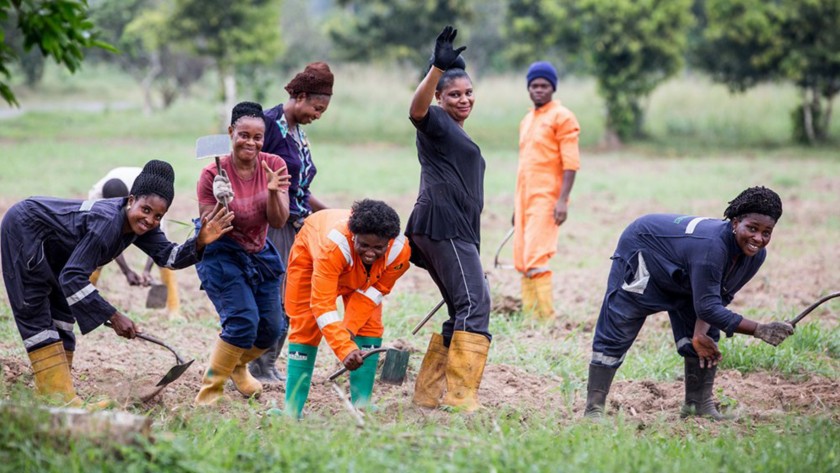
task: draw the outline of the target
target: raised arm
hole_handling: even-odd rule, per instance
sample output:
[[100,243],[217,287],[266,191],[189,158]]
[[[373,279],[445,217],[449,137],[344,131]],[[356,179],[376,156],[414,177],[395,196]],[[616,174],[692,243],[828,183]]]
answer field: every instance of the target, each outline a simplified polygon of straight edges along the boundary
[[412,119],[416,121],[423,119],[427,114],[439,80],[446,69],[452,65],[457,59],[461,52],[465,50],[466,45],[454,50],[453,43],[458,31],[451,26],[446,26],[438,36],[436,40],[432,65],[428,72],[415,91],[411,104],[409,114]]

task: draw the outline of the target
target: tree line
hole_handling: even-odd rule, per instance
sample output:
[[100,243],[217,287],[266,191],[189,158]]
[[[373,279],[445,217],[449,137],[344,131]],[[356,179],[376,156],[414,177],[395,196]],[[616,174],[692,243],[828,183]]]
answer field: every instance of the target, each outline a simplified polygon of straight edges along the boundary
[[702,72],[737,93],[766,82],[790,82],[800,91],[801,101],[791,113],[793,137],[798,142],[816,143],[828,141],[833,101],[840,87],[840,0],[242,0],[235,2],[211,0],[0,0],[0,95],[12,105],[16,99],[8,83],[13,70],[24,73],[28,85],[37,85],[46,57],[73,71],[83,60],[112,62],[133,76],[143,88],[147,113],[169,106],[209,69],[215,70],[225,103],[232,105],[240,86],[263,93],[277,70],[290,70],[309,60],[320,59],[424,67],[428,58],[417,51],[431,51],[431,40],[444,24],[455,24],[465,45],[468,68],[480,73],[519,70],[537,58],[553,60],[566,73],[593,76],[606,106],[606,138],[614,143],[644,138],[645,100],[659,85],[686,68]]

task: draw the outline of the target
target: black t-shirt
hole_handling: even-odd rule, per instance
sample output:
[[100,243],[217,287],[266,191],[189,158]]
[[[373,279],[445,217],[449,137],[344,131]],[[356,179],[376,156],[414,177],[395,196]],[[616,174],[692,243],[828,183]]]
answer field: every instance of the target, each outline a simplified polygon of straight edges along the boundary
[[483,208],[483,181],[486,164],[479,148],[456,121],[438,106],[431,106],[426,116],[419,121],[411,120],[417,130],[416,144],[421,168],[421,174],[418,198],[407,224],[406,235],[419,234],[425,235],[434,240],[457,238],[479,245],[480,241],[480,214]]

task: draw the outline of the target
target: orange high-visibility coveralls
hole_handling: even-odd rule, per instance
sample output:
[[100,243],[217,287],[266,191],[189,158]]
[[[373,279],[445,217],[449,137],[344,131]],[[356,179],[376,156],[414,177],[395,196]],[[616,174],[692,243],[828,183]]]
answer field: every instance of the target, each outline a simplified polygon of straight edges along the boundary
[[552,101],[528,113],[520,123],[519,161],[515,196],[513,249],[514,253],[514,265],[517,270],[529,277],[550,271],[548,261],[556,252],[556,243],[560,228],[554,222],[554,208],[560,196],[563,180],[563,172],[569,170],[577,171],[580,166],[578,139],[580,128],[576,118],[572,112],[557,101]]
[[[326,209],[308,216],[291,249],[286,276],[285,308],[290,320],[289,343],[303,344],[317,347],[323,335],[340,361],[359,347],[351,340],[351,334],[368,337],[381,337],[383,333],[381,302],[384,296],[390,293],[396,281],[409,267],[410,248],[405,236],[401,235],[390,241],[385,255],[373,263],[368,273],[354,248],[353,235],[347,227],[350,211],[343,209]],[[338,314],[336,301],[338,296],[342,296],[345,310],[343,320]]]

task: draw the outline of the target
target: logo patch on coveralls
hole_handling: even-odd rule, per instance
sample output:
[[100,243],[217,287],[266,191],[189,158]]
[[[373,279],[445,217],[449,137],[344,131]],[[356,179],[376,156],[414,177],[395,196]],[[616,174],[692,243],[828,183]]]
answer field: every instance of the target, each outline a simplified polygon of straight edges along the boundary
[[308,360],[308,354],[303,352],[297,351],[290,351],[288,357],[292,360],[300,361],[304,361]]
[[403,265],[402,263],[400,264],[399,264],[392,269],[394,270],[398,270],[402,269]]

